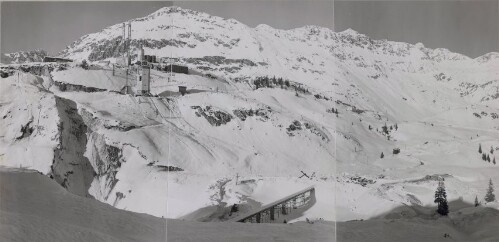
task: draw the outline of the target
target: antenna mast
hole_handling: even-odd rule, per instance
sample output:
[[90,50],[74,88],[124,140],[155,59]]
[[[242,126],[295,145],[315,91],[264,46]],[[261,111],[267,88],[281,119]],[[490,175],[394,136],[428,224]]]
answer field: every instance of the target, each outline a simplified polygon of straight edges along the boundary
[[131,22],[128,22],[128,36],[127,43],[128,41],[127,46],[127,65],[130,65],[131,64],[130,53],[131,36]]

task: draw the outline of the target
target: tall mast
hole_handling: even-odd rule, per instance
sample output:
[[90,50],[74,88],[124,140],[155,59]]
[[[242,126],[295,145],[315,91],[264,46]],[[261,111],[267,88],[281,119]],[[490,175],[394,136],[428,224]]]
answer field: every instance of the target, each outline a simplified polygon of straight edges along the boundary
[[123,23],[123,34],[122,38],[123,50],[123,59],[125,59],[126,47],[126,23]]
[[128,22],[128,36],[127,43],[128,41],[127,48],[127,62],[129,66],[131,61],[130,58],[130,53],[131,37],[131,22]]

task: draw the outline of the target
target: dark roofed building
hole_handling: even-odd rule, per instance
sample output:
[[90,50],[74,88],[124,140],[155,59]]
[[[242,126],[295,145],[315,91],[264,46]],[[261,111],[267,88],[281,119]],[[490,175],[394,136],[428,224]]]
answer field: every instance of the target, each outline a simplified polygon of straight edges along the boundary
[[73,62],[73,60],[69,59],[62,58],[56,57],[52,57],[46,56],[45,58],[44,56],[43,62]]

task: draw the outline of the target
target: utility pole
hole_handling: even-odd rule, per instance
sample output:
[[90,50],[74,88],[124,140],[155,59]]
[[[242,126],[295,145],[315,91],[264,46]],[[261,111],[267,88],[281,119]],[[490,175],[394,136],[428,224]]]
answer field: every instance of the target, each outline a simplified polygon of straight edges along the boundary
[[128,22],[128,31],[127,48],[127,60],[128,66],[131,64],[130,53],[131,35],[131,22]]

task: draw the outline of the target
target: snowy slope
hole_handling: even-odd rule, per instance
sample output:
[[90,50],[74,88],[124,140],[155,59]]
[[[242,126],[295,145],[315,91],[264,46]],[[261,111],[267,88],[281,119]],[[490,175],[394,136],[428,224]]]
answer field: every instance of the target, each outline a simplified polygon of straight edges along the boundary
[[[499,185],[498,166],[483,160],[477,151],[480,144],[493,160],[499,149],[499,93],[499,54],[491,53],[474,59],[443,49],[428,49],[421,45],[372,39],[351,29],[337,33],[326,28],[309,26],[288,30],[278,30],[266,25],[251,28],[235,20],[229,20],[186,9],[169,6],[143,18],[132,20],[132,45],[135,50],[142,43],[147,54],[169,57],[193,70],[189,75],[152,71],[151,97],[122,95],[118,93],[127,82],[124,72],[117,71],[113,77],[110,66],[98,64],[99,60],[116,61],[123,53],[121,40],[122,24],[116,24],[96,33],[85,35],[61,52],[62,57],[91,60],[98,66],[88,71],[75,66],[55,70],[43,79],[47,84],[40,90],[36,89],[38,77],[26,74],[21,86],[14,75],[2,80],[2,115],[14,112],[5,125],[1,148],[5,165],[30,167],[48,174],[52,160],[50,150],[56,148],[56,142],[45,142],[58,133],[56,126],[49,122],[41,124],[48,133],[40,137],[44,142],[29,147],[47,147],[47,158],[35,163],[14,150],[28,147],[23,141],[17,141],[21,127],[8,128],[16,123],[26,123],[38,117],[21,111],[23,90],[46,93],[46,100],[37,111],[57,105],[57,97],[74,103],[70,118],[86,128],[85,150],[72,152],[80,160],[87,159],[96,175],[87,190],[95,199],[123,209],[171,218],[205,219],[204,212],[215,206],[228,207],[235,203],[243,203],[250,207],[269,203],[307,186],[316,185],[318,202],[300,218],[322,218],[339,221],[371,218],[404,204],[431,205],[438,178],[445,178],[449,198],[472,202],[475,196],[483,197],[488,179]],[[272,83],[267,87],[256,87],[254,80],[263,76],[287,79],[291,85]],[[54,82],[74,85],[71,90],[61,91]],[[189,93],[183,96],[178,93],[178,85],[188,86]],[[61,114],[42,111],[55,121]],[[65,175],[70,184],[81,184],[69,175]],[[392,154],[393,148],[401,148],[401,154]],[[296,91],[295,85],[309,92]],[[312,178],[300,177],[302,171]],[[133,74],[128,81],[135,83]]]
[[32,170],[0,168],[0,187],[2,196],[0,198],[0,240],[5,241],[166,241],[166,220],[144,214],[140,214],[119,210],[91,199],[81,197],[70,193],[48,178]]

